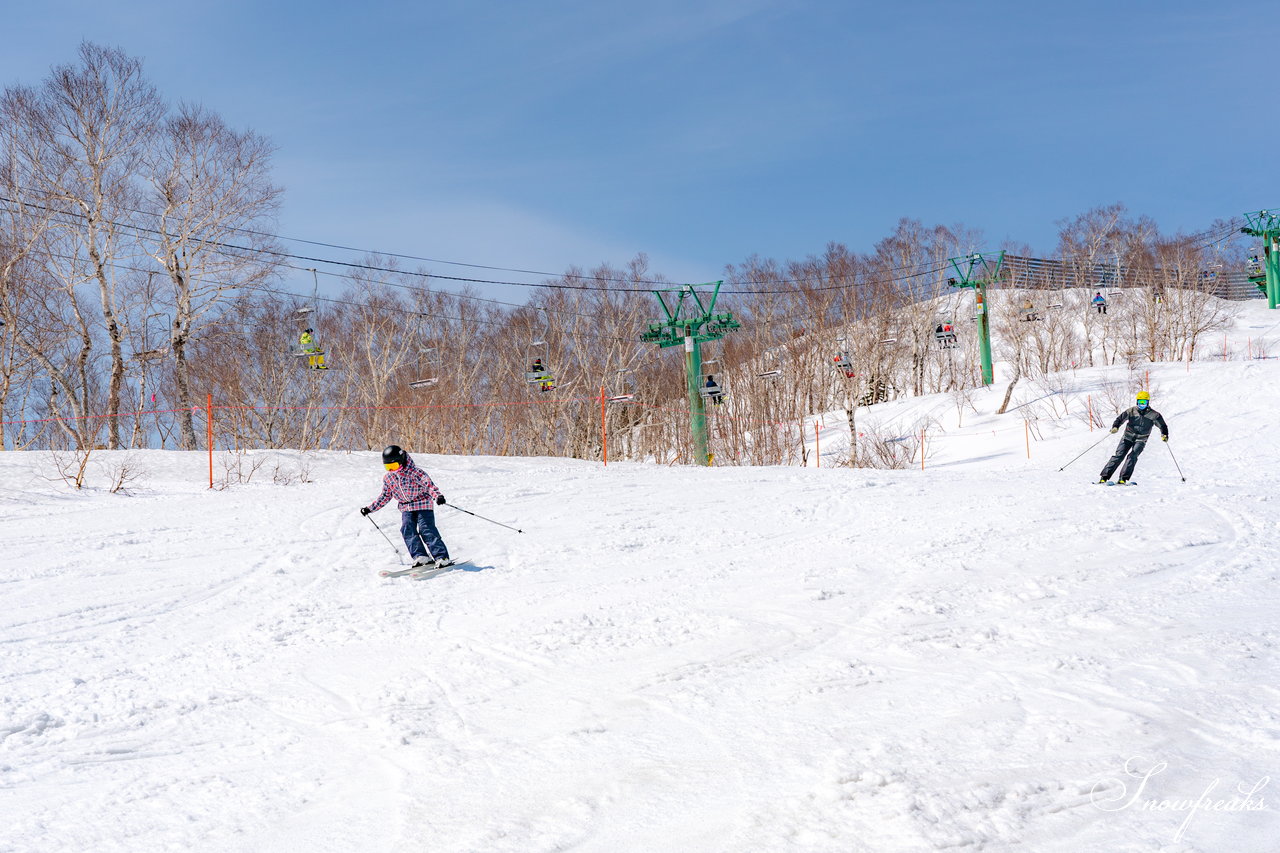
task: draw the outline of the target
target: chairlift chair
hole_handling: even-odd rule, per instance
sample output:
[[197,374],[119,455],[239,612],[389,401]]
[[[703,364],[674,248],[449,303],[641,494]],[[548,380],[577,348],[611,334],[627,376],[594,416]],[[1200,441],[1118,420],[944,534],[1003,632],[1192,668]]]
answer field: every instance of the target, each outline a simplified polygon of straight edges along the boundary
[[153,339],[149,330],[152,318],[165,318],[165,327],[169,326],[169,315],[154,313],[144,318],[143,339],[143,349],[134,354],[133,358],[140,362],[156,361],[168,353],[172,339],[170,334],[170,343],[151,345]]
[[847,350],[847,339],[839,336],[836,340],[837,351],[833,359],[836,368],[844,373],[847,378],[853,378],[855,373],[852,361]]
[[757,374],[757,378],[770,380],[774,380],[782,374],[778,352],[782,347],[774,347],[766,350],[764,354],[766,362],[770,365]]
[[292,352],[295,357],[308,359],[308,368],[315,370],[325,370],[330,369],[325,359],[326,353],[318,341],[311,327],[307,327],[299,334],[297,349]]
[[554,376],[546,365],[545,355],[546,345],[545,341],[534,341],[526,349],[526,356],[529,367],[525,374],[526,382],[531,385],[537,385],[541,393],[552,390],[555,386]]
[[708,400],[714,405],[722,405],[727,394],[727,381],[722,378],[717,380],[714,373],[707,369],[716,364],[720,359],[713,358],[702,361],[702,372],[698,389],[698,393],[704,400]]
[[525,374],[526,382],[531,386],[536,385],[542,394],[555,388],[555,380],[553,374],[547,366],[549,360],[547,342],[550,325],[545,309],[538,308],[543,317],[543,327],[540,335],[529,343],[526,347],[526,363],[528,367]]
[[955,329],[954,320],[943,317],[938,319],[934,332],[934,336],[941,348],[946,349],[956,348],[958,345]]
[[308,322],[310,315],[314,313],[316,304],[318,301],[318,270],[314,268],[304,268],[313,273],[313,293],[311,303],[302,305],[295,310],[295,319],[303,323]]
[[439,383],[439,356],[437,347],[419,347],[419,354],[417,374],[420,378],[412,380],[407,384],[411,389],[422,390],[434,388]]
[[615,371],[615,378],[619,391],[605,399],[610,403],[630,403],[635,402],[635,389],[634,380],[629,376],[632,372],[630,368],[622,368]]
[[714,374],[705,374],[705,380],[698,390],[700,395],[704,400],[708,400],[714,405],[721,405],[724,401],[726,393],[722,380],[717,380]]
[[529,366],[525,374],[526,382],[530,385],[537,385],[539,391],[544,393],[555,388],[555,382],[553,374],[546,366],[546,342],[542,340],[530,342],[526,349],[526,359]]

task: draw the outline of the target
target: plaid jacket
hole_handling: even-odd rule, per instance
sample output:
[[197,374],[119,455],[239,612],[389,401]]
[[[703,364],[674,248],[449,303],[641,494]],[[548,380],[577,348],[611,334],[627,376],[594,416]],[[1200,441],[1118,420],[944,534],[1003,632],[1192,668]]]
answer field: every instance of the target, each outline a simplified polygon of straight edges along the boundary
[[385,474],[381,493],[369,507],[371,511],[376,511],[384,506],[394,497],[398,502],[398,507],[402,512],[416,510],[432,510],[435,504],[435,500],[441,493],[424,470],[418,467],[407,453],[405,463],[397,471],[389,471]]

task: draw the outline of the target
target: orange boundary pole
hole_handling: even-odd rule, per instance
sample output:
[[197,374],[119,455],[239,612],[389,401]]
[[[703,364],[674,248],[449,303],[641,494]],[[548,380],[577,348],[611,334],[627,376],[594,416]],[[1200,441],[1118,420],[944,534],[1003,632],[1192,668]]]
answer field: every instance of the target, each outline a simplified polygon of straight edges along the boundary
[[206,418],[207,422],[207,439],[209,474],[209,489],[213,488],[213,439],[214,433],[213,420],[212,396],[210,392],[207,396]]
[[1094,431],[1093,430],[1092,410],[1091,403],[1091,395],[1087,396],[1088,413],[1088,417],[1090,432]]
[[820,446],[820,428],[818,422],[815,421],[815,445],[816,467],[820,467],[821,463]]
[[925,471],[925,446],[926,430],[922,426],[921,435],[921,442],[920,446],[921,460],[921,470]]
[[1024,419],[1024,432],[1026,444],[1026,450],[1027,458],[1031,459],[1029,440],[1029,421]]

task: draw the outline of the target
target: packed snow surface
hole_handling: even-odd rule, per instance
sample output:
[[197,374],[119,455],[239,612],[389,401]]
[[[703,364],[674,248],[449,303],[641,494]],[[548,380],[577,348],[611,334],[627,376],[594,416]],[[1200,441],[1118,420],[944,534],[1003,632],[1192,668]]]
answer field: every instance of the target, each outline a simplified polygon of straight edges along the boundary
[[[359,508],[376,496],[382,472],[377,453],[252,453],[238,461],[253,479],[210,491],[203,453],[94,453],[85,490],[67,488],[50,453],[0,453],[0,851],[479,851],[1276,851],[1280,840],[1280,700],[1276,413],[1280,411],[1280,361],[1239,359],[1149,366],[1154,405],[1169,420],[1171,442],[1148,446],[1129,489],[1094,484],[1117,439],[1083,420],[1088,407],[1114,418],[1105,388],[1134,380],[1122,367],[1065,374],[1054,391],[1023,386],[1010,413],[998,416],[1002,383],[962,401],[945,395],[889,403],[859,417],[906,434],[928,424],[926,466],[886,472],[835,467],[849,436],[840,411],[820,418],[823,466],[709,469],[537,459],[417,456],[452,503],[523,530],[520,534],[444,507],[436,515],[449,548],[468,563],[429,581],[377,577],[399,559]],[[142,474],[127,495],[106,492],[110,473],[126,463]],[[394,507],[372,516],[403,555]],[[214,474],[221,483],[235,455],[219,453]]]

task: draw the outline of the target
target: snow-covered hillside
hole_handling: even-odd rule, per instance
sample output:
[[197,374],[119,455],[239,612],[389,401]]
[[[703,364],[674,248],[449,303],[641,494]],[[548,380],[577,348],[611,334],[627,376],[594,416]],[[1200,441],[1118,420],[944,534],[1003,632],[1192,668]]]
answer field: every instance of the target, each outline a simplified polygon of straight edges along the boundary
[[[1277,334],[1266,309],[1250,304],[1229,344],[1235,360],[1149,366],[1154,405],[1170,422],[1170,445],[1153,442],[1138,464],[1136,489],[1093,484],[1116,441],[1080,417],[1089,404],[1110,420],[1106,390],[1134,380],[1124,368],[1083,370],[1014,398],[1025,407],[997,417],[1003,384],[958,402],[948,395],[888,403],[858,417],[906,432],[928,423],[926,470],[838,469],[843,412],[821,417],[823,467],[695,469],[538,459],[419,457],[452,503],[525,530],[518,534],[445,508],[437,516],[451,550],[471,563],[427,582],[376,576],[397,563],[386,540],[356,510],[375,496],[382,471],[376,454],[272,455],[250,483],[209,491],[203,453],[134,452],[131,463],[144,473],[131,495],[106,494],[106,469],[91,471],[86,491],[69,492],[47,453],[0,453],[0,850],[438,851],[695,850],[1274,851],[1280,843],[1280,665],[1276,658],[1280,604],[1280,452],[1272,436],[1280,401],[1280,360],[1248,360],[1235,342]],[[402,551],[393,508],[373,516]],[[96,453],[90,465],[119,466],[119,454]]]

